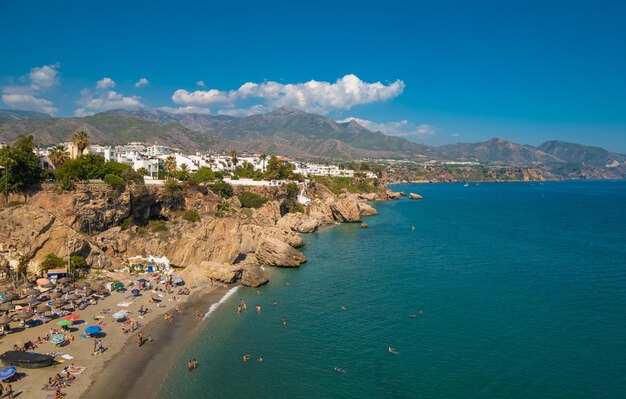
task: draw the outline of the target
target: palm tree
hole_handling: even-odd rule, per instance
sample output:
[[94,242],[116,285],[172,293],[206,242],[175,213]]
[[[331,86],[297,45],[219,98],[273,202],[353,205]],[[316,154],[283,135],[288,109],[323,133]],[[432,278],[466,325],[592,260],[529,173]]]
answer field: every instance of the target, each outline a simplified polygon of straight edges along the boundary
[[259,158],[262,162],[262,172],[265,172],[266,163],[267,155],[268,154],[262,153]]
[[164,164],[164,169],[170,173],[176,170],[176,161],[174,157],[172,156],[168,156],[165,161]]
[[56,169],[69,159],[69,154],[66,147],[61,144],[56,145],[56,146],[49,150],[48,155],[49,160],[53,164]]
[[90,137],[88,133],[84,131],[78,131],[74,133],[73,138],[73,144],[77,147],[78,151],[78,155],[80,156],[84,153],[82,152],[91,145],[91,141]]
[[238,155],[236,150],[232,150],[230,153],[231,159],[231,161],[234,167],[236,167],[238,160],[237,155]]

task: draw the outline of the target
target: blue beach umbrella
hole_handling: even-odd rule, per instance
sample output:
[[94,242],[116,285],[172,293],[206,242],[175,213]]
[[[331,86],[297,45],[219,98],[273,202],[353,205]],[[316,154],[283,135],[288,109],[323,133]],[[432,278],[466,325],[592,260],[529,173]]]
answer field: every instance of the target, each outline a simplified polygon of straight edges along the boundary
[[136,289],[132,289],[134,290],[131,290],[131,294],[134,296],[139,296],[140,294],[140,290]]
[[141,278],[143,279],[138,279],[137,282],[140,283],[144,283],[144,284],[149,282],[148,280]]
[[0,379],[4,380],[9,378],[13,376],[16,372],[16,367],[12,366],[0,370]]
[[102,328],[98,326],[90,326],[85,329],[85,333],[90,334],[96,334],[101,332],[102,330]]

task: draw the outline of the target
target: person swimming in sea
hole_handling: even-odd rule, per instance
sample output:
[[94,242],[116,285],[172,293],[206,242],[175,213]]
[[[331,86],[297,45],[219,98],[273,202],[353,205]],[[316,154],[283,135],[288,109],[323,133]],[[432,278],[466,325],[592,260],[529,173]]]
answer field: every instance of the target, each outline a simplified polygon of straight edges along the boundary
[[388,352],[392,354],[398,355],[399,354],[392,346],[388,346]]
[[244,363],[249,361],[250,359],[250,355],[248,354],[244,354],[243,357],[243,361]]
[[346,372],[345,370],[339,367],[335,367],[334,370],[336,373],[341,374],[345,374]]
[[263,309],[262,308],[260,305],[256,305],[255,308],[256,311],[259,312]]
[[283,326],[286,327],[287,322],[286,318],[283,318],[282,321]]

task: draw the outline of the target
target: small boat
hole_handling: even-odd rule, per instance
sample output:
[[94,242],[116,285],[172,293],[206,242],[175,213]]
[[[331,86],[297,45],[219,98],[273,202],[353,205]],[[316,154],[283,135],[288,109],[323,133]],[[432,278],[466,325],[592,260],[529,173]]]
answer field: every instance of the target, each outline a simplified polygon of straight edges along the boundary
[[50,366],[54,363],[54,356],[46,355],[33,352],[8,351],[1,355],[0,356],[0,360],[4,365],[28,368],[38,368]]
[[465,182],[464,187],[468,187],[469,185],[469,183],[467,182]]

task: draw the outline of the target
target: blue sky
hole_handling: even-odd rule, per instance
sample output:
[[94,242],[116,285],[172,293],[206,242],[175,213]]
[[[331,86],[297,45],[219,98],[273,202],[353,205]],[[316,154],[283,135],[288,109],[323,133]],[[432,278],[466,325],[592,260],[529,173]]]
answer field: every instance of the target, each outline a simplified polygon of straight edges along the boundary
[[343,120],[354,116],[369,126],[431,145],[484,140],[496,136],[531,145],[555,138],[591,144],[626,153],[626,2],[576,1],[477,1],[379,2],[296,2],[258,1],[215,4],[181,1],[34,2],[0,1],[0,24],[3,28],[0,73],[1,107],[53,111],[55,116],[83,115],[112,108],[142,106],[179,112],[192,111],[243,115],[289,105]]

